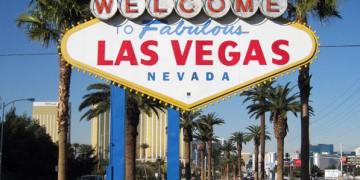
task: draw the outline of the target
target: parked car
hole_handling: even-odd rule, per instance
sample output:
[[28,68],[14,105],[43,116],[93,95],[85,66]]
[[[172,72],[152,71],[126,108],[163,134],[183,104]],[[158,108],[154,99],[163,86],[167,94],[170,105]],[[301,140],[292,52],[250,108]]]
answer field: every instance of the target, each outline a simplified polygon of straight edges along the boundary
[[101,177],[103,176],[93,175],[84,175],[86,176],[82,176],[81,179],[82,180],[105,180]]

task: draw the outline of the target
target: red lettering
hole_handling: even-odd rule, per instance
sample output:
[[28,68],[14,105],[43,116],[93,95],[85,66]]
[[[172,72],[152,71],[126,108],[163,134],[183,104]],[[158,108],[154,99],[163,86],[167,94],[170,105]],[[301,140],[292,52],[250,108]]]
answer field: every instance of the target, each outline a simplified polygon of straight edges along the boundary
[[192,9],[185,9],[184,4],[186,0],[181,0],[179,6],[180,4],[180,8],[183,12],[190,13],[194,12],[194,10]]
[[192,46],[192,42],[191,40],[187,41],[183,54],[181,51],[179,43],[177,40],[172,40],[171,42],[173,49],[174,54],[177,65],[185,65],[187,60],[188,55],[190,50],[191,44]]
[[157,13],[165,13],[168,11],[165,9],[159,9],[159,0],[154,0],[154,12]]
[[98,41],[98,58],[97,65],[113,65],[113,60],[105,60],[105,41]]
[[151,41],[145,41],[141,46],[141,52],[145,55],[150,57],[150,60],[147,60],[141,59],[141,64],[149,66],[155,65],[158,61],[158,54],[154,51],[149,49],[149,46],[158,46],[158,43],[159,42],[150,40]]
[[126,13],[138,13],[138,10],[137,9],[133,10],[130,9],[130,7],[137,7],[137,3],[130,3],[130,0],[126,0]]
[[[261,46],[258,40],[251,40],[248,50],[245,57],[243,65],[248,65],[249,61],[253,61],[252,60],[260,62],[259,63],[259,65],[267,65],[265,59]],[[255,52],[255,55],[252,55],[252,52]]]
[[278,6],[278,3],[274,2],[271,2],[271,0],[267,0],[267,12],[279,12],[279,9],[271,9],[271,6]]
[[247,0],[246,3],[245,7],[242,0],[236,0],[236,11],[239,12],[240,12],[240,6],[243,13],[244,12],[248,12],[249,9],[249,12],[253,12],[253,1],[251,0]]
[[[123,42],[121,46],[117,57],[114,65],[120,65],[121,61],[129,61],[131,65],[138,65],[136,57],[134,51],[131,41],[127,41],[123,41]],[[127,56],[124,55],[125,51],[127,52]]]
[[289,62],[290,56],[288,52],[280,48],[281,45],[289,46],[289,42],[286,40],[277,40],[279,41],[275,41],[272,46],[272,51],[276,54],[282,57],[283,58],[279,60],[277,59],[272,58],[272,63],[278,65],[284,65]]
[[102,14],[103,9],[105,8],[107,14],[111,13],[110,12],[113,1],[114,0],[110,0],[108,5],[106,2],[106,0],[101,0],[101,6],[98,1],[99,0],[95,0],[96,4],[96,6],[98,14]]
[[221,7],[217,9],[214,9],[212,6],[212,1],[214,0],[208,0],[208,7],[211,12],[219,12],[223,11],[225,7],[225,3],[224,0],[220,0],[221,2]]
[[203,47],[207,45],[213,45],[213,41],[196,41],[196,65],[213,65],[213,61],[211,60],[204,60],[203,57],[205,55],[212,55],[212,51],[210,50],[204,50]]
[[232,41],[224,41],[219,47],[218,56],[220,61],[223,65],[230,66],[236,65],[239,62],[240,58],[240,52],[229,52],[229,56],[233,58],[229,61],[226,59],[225,52],[227,47],[232,46],[230,47],[235,48],[238,44],[236,42]]

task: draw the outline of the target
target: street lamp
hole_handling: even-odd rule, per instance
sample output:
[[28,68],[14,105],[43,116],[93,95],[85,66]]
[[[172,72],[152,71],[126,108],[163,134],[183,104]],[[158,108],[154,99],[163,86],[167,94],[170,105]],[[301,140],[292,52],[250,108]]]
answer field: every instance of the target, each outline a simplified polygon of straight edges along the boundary
[[2,155],[3,151],[2,153],[3,145],[3,125],[5,121],[5,115],[4,117],[5,107],[12,103],[19,101],[29,101],[34,102],[35,100],[35,98],[30,98],[28,99],[20,99],[12,101],[6,104],[5,103],[4,101],[3,103],[2,110],[1,127],[1,135],[0,142],[1,140],[0,145],[1,145],[0,148],[0,180],[1,180],[2,168]]
[[160,170],[161,161],[161,157],[158,157],[157,160],[159,164],[158,175],[158,179],[160,180],[161,179]]

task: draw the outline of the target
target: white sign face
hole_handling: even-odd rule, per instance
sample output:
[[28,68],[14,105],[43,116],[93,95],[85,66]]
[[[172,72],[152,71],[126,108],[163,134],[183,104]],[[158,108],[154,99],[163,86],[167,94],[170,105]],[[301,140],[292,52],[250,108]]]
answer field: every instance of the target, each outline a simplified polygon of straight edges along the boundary
[[240,18],[248,18],[254,15],[257,11],[259,7],[259,0],[232,0],[231,7],[234,13]]
[[276,18],[282,16],[286,10],[288,5],[287,0],[261,0],[260,5],[260,11],[261,11],[263,15],[269,18]]
[[339,174],[339,170],[337,169],[325,169],[325,178],[338,178],[340,173]]
[[172,0],[161,1],[159,0],[147,0],[147,10],[150,15],[156,18],[162,19],[165,18],[170,15],[174,7],[174,1]]
[[205,13],[212,18],[216,19],[225,16],[228,12],[230,10],[231,4],[229,0],[204,0],[204,6],[203,8]]
[[119,0],[118,3],[119,10],[122,15],[127,18],[132,19],[138,18],[140,16],[144,13],[146,5],[145,0]]
[[61,47],[62,53],[67,61],[71,64],[155,98],[174,105],[186,110],[190,110],[213,102],[226,95],[231,94],[258,83],[267,80],[280,73],[291,70],[310,61],[315,56],[317,49],[317,39],[310,29],[300,24],[289,22],[285,20],[269,20],[260,15],[256,15],[252,18],[245,21],[238,19],[235,15],[227,17],[225,22],[212,20],[204,16],[198,16],[197,25],[174,14],[173,14],[165,20],[155,20],[149,16],[144,16],[134,21],[128,21],[120,15],[106,22],[102,22],[96,19],[75,27],[65,34]]
[[194,17],[200,13],[203,6],[203,0],[176,0],[175,5],[175,9],[178,15],[184,18],[189,19]]
[[95,17],[100,19],[103,20],[107,20],[114,16],[118,10],[118,5],[116,0],[91,0],[90,5],[90,9],[92,13]]

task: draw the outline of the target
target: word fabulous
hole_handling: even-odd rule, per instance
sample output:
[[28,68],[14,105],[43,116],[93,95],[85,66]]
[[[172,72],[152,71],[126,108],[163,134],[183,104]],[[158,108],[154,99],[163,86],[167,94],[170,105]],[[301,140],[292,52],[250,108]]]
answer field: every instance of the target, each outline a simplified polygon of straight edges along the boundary
[[248,18],[254,15],[259,8],[263,15],[269,18],[276,18],[281,16],[287,10],[287,0],[117,0],[91,0],[90,8],[94,16],[102,20],[107,20],[114,16],[118,10],[125,18],[131,19],[135,19],[142,15],[146,9],[152,17],[161,19],[166,17],[171,14],[174,9],[179,16],[186,19],[194,18],[197,15],[203,10],[208,16],[214,19],[224,17],[231,9],[235,15],[241,18]]

